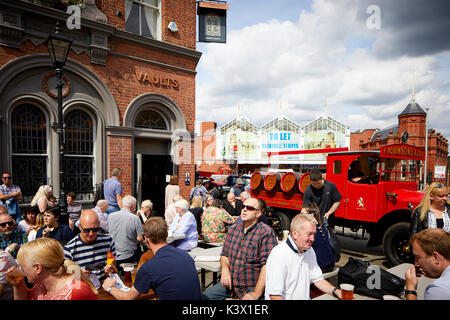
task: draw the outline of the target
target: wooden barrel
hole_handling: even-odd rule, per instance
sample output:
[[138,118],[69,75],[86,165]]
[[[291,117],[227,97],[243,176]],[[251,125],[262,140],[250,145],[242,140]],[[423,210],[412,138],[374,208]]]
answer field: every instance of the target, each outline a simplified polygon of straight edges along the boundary
[[258,171],[255,171],[251,176],[250,182],[250,186],[251,190],[255,190],[255,191],[259,190],[263,187],[265,175],[262,173]]
[[298,187],[298,183],[301,177],[299,173],[295,172],[286,172],[282,177],[280,186],[282,191],[287,192],[294,192],[296,191]]
[[300,179],[298,184],[300,192],[304,193],[304,192],[309,185],[311,184],[310,179],[310,172],[306,172],[308,173],[303,174]]
[[264,179],[264,189],[270,192],[274,192],[278,190],[281,180],[281,173],[279,173],[271,172],[266,175]]

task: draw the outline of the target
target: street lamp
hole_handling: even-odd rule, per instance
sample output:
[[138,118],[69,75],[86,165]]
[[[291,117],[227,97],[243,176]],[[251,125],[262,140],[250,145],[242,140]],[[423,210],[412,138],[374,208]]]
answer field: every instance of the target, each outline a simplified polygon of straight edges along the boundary
[[425,154],[424,173],[424,184],[428,184],[427,181],[427,177],[428,153],[428,120],[429,108],[426,108],[425,128]]
[[63,163],[64,157],[64,138],[63,107],[63,98],[62,89],[64,85],[62,77],[62,70],[66,62],[72,41],[72,40],[63,36],[60,32],[59,22],[57,22],[55,33],[49,35],[46,43],[52,63],[56,68],[57,83],[56,84],[57,88],[58,106],[58,129],[57,127],[59,150],[59,168],[60,190],[59,203],[61,210],[61,214],[66,214],[66,201],[64,183]]

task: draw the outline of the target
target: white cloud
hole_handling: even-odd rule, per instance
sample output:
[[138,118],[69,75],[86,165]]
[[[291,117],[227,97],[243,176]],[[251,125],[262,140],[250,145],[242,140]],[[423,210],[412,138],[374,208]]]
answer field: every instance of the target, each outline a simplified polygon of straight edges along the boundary
[[[297,22],[272,20],[229,32],[226,45],[208,44],[200,62],[197,89],[197,121],[217,121],[219,126],[237,116],[237,105],[241,107],[240,114],[257,123],[267,122],[282,113],[291,119],[300,123],[314,119],[321,111],[326,100],[328,114],[351,126],[351,130],[389,126],[396,123],[397,116],[410,101],[413,84],[416,90],[416,100],[421,106],[430,105],[438,112],[430,117],[430,123],[446,135],[450,135],[445,125],[440,129],[442,118],[439,114],[447,114],[450,110],[448,89],[449,81],[436,80],[435,73],[440,70],[435,56],[409,57],[403,56],[387,59],[382,59],[374,55],[370,46],[371,40],[368,36],[376,37],[376,33],[368,32],[364,21],[358,15],[358,5],[353,1],[332,1],[318,0],[313,2],[311,12],[301,12]],[[210,80],[203,83],[201,75],[203,71],[209,73]],[[440,55],[448,62],[448,53]],[[281,102],[284,109],[279,108]]]

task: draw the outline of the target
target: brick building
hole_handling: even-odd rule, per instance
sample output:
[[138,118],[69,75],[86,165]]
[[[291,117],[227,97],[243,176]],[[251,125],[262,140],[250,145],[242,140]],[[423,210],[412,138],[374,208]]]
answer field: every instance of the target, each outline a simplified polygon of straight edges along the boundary
[[[51,62],[45,42],[59,20],[63,34],[74,41],[64,68],[63,109],[65,128],[65,157],[64,161],[65,191],[75,191],[86,200],[92,199],[95,186],[109,176],[114,166],[123,169],[121,180],[125,193],[138,196],[138,200],[151,199],[159,212],[166,184],[166,175],[177,173],[183,196],[187,197],[192,186],[185,186],[185,175],[195,176],[192,142],[195,116],[195,85],[196,67],[201,55],[196,49],[196,0],[155,0],[151,1],[131,0],[85,0],[79,29],[72,29],[66,22],[73,16],[66,12],[64,1],[42,0],[0,0],[0,133],[2,138],[0,168],[12,172],[15,184],[21,187],[26,200],[30,200],[40,184],[52,185],[55,196],[59,195],[58,139],[55,125],[58,121],[55,68]],[[183,161],[176,160],[172,155],[178,155],[179,145],[183,145]],[[169,22],[175,22],[178,30],[171,32],[168,28]]]
[[[436,181],[445,183],[447,180],[447,176],[440,178],[435,178],[437,167],[445,167],[445,173],[447,173],[448,145],[448,139],[434,129],[427,128],[426,121],[427,114],[415,100],[414,93],[411,101],[406,107],[398,116],[398,124],[382,129],[368,129],[361,131],[351,133],[351,150],[379,150],[381,146],[393,144],[407,143],[425,149],[425,132],[428,131],[428,140],[427,147],[428,151],[427,158],[427,179],[428,183]],[[422,167],[420,173],[421,181],[424,175]]]

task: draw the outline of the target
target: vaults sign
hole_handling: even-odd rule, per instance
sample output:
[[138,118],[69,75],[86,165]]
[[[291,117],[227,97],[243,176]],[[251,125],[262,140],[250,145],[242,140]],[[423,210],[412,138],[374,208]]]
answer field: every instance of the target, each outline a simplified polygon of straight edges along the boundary
[[160,87],[162,88],[178,90],[179,88],[179,84],[178,80],[171,78],[166,77],[137,70],[135,70],[135,74],[138,81],[143,84],[149,84],[155,87]]

